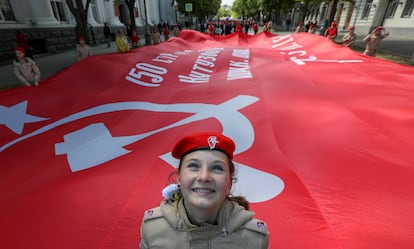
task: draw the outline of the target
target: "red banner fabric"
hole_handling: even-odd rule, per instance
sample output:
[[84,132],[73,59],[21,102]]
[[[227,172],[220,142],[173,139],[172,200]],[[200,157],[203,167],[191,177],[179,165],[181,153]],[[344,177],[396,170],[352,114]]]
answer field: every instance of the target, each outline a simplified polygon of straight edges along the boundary
[[332,42],[324,37],[310,34],[295,34],[277,37],[264,32],[254,36],[240,34],[218,37],[191,31],[182,31],[180,35],[158,45],[136,49],[126,54],[115,53],[90,57],[45,80],[40,87],[23,87],[0,92],[0,248],[57,248],[61,249],[86,248],[114,249],[138,248],[140,224],[144,210],[158,205],[162,201],[161,190],[169,183],[168,177],[177,165],[170,153],[176,141],[187,134],[200,131],[222,132],[236,142],[235,162],[238,168],[238,181],[234,187],[234,193],[246,196],[258,218],[267,222],[271,233],[270,248],[367,249],[412,249],[414,245],[414,68],[362,55]]

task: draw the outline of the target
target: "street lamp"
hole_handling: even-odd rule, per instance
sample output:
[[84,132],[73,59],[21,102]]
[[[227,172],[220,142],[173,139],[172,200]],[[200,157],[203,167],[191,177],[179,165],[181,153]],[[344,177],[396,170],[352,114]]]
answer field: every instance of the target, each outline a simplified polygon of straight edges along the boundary
[[147,17],[147,13],[146,0],[144,0],[144,4],[145,20],[145,35],[144,33],[145,41],[146,45],[151,45],[152,41],[151,43],[151,35],[149,31],[148,21]]

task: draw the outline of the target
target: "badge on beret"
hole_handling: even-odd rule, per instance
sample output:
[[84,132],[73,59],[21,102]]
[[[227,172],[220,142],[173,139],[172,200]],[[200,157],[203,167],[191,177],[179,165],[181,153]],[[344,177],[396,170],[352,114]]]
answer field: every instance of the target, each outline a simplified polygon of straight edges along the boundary
[[218,143],[217,138],[216,136],[210,136],[207,141],[209,146],[210,150],[215,148],[217,143]]

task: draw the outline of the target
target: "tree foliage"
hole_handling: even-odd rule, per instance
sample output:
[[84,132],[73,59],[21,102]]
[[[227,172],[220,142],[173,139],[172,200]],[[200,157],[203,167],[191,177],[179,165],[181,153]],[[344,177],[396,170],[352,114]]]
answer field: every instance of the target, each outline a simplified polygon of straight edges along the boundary
[[222,7],[220,7],[216,14],[218,18],[223,17],[225,17],[232,16],[231,11],[226,9]]
[[[177,0],[178,6],[178,10],[182,13],[187,13],[192,15],[196,17],[200,20],[208,19],[216,15],[220,7],[221,1],[222,0]],[[186,12],[185,6],[189,3],[193,4],[192,5],[192,12],[190,13]]]
[[235,0],[233,3],[232,7],[232,11],[236,13],[238,17],[243,18],[248,18],[252,17],[254,18],[259,16],[261,11],[263,10],[263,6],[261,0]]
[[[233,4],[231,9],[234,14],[235,12],[237,17],[246,18],[251,18],[257,19],[261,13],[262,14],[267,17],[272,16],[273,18],[276,14],[276,18],[277,17],[290,12],[296,8],[296,11],[299,11],[299,15],[302,19],[309,15],[311,8],[318,8],[322,2],[333,2],[330,6],[329,16],[326,17],[331,21],[334,20],[336,13],[336,7],[339,0],[235,0]],[[351,0],[344,0],[347,1],[353,1]]]

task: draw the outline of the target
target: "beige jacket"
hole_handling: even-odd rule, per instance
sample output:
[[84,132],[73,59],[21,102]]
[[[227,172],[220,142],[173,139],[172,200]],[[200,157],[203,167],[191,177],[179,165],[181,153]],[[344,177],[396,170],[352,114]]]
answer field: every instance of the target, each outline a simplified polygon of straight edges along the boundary
[[16,76],[23,84],[28,85],[35,83],[35,84],[39,82],[40,80],[40,71],[35,62],[31,59],[27,57],[22,61],[19,61],[13,60],[13,70]]
[[269,245],[269,235],[266,223],[253,218],[254,212],[247,211],[236,203],[226,200],[219,212],[218,221],[218,225],[205,224],[198,226],[192,225],[189,221],[184,208],[182,200],[177,202],[163,201],[160,206],[149,210],[145,211],[141,230],[141,239],[140,248],[143,249],[233,249],[267,249]]
[[75,50],[76,56],[78,61],[80,61],[90,56],[92,56],[92,52],[91,48],[87,45],[86,44],[82,45],[77,44]]
[[366,44],[364,54],[372,56],[375,56],[376,54],[376,50],[377,50],[379,46],[381,41],[388,36],[389,36],[389,32],[385,30],[384,34],[380,35],[376,35],[374,32],[366,36],[363,40]]

